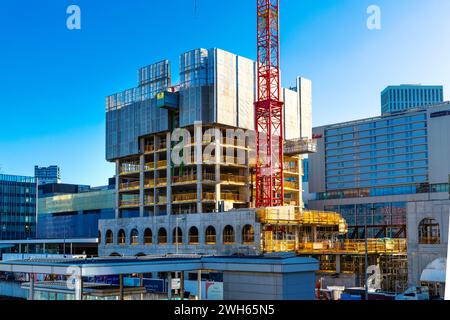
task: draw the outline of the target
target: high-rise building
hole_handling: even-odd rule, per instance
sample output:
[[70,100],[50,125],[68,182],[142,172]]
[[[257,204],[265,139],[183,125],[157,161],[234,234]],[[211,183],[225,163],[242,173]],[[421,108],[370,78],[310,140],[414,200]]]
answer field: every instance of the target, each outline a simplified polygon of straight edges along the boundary
[[406,238],[406,207],[408,202],[417,201],[448,199],[449,186],[450,158],[449,130],[450,126],[450,102],[414,109],[395,114],[314,128],[314,134],[318,142],[318,152],[309,157],[309,191],[316,194],[316,199],[309,202],[310,208],[340,212],[349,223],[349,238],[364,238],[364,220],[367,215],[368,233],[369,237],[389,237]]
[[61,177],[60,168],[55,165],[47,167],[43,167],[35,166],[35,177],[37,180],[39,185],[51,184],[60,183],[61,181]]
[[405,111],[413,108],[441,103],[444,101],[443,92],[443,86],[408,85],[402,85],[398,86],[389,86],[381,92],[381,107],[383,115],[392,113]]
[[[262,233],[261,224],[255,216],[254,203],[254,176],[251,163],[255,161],[255,147],[254,130],[255,126],[254,105],[256,93],[256,66],[254,61],[219,49],[198,49],[181,54],[180,59],[180,84],[171,85],[170,65],[167,60],[138,70],[138,87],[108,97],[106,102],[107,120],[106,159],[116,163],[117,183],[116,220],[100,221],[102,240],[100,254],[108,255],[116,253],[130,255],[174,252],[178,250],[187,253],[197,252],[214,253],[259,252]],[[311,138],[311,81],[298,77],[296,89],[282,89],[282,98],[285,104],[284,123],[283,130],[287,139]],[[285,203],[302,209],[301,156],[285,155]],[[181,163],[175,163],[172,156],[180,139],[176,137],[178,128],[183,128],[183,141],[188,142],[181,153],[190,156]],[[208,151],[213,156],[208,161],[201,157]],[[150,246],[143,243],[160,243],[166,246]],[[131,241],[136,245],[123,246]],[[176,246],[177,240],[177,233],[181,244]],[[180,232],[174,231],[178,223]]]
[[32,238],[35,236],[36,228],[36,214],[37,192],[36,178],[11,175],[0,174],[0,240],[18,240]]

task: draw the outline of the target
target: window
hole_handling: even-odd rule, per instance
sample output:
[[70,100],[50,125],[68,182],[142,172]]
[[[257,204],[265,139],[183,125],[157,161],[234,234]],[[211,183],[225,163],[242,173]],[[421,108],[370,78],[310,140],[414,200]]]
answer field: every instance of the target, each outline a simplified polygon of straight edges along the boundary
[[161,244],[167,244],[167,233],[166,229],[162,228],[160,228],[158,232],[158,243]]
[[126,243],[126,238],[125,231],[122,229],[121,229],[118,234],[118,244],[121,245],[125,245]]
[[243,244],[250,244],[255,242],[255,236],[254,227],[251,225],[246,225],[243,227],[242,234],[242,238]]
[[223,243],[226,244],[231,244],[235,243],[235,236],[233,227],[229,225],[228,225],[224,228],[223,235]]
[[139,234],[138,230],[134,229],[131,231],[130,238],[130,244],[133,245],[138,245],[139,243]]
[[436,220],[430,218],[426,218],[421,221],[419,225],[419,244],[440,244],[440,227]]
[[213,226],[209,226],[206,230],[206,244],[211,245],[217,244],[216,243],[216,231],[214,227]]
[[107,230],[106,235],[105,243],[108,245],[108,244],[112,244],[113,242],[113,232],[111,230]]
[[146,229],[144,233],[144,244],[147,245],[151,245],[153,243],[152,234],[152,230],[150,229]]
[[183,241],[182,237],[183,239],[182,231],[180,227],[173,229],[173,243],[176,244],[181,244]]
[[189,244],[198,244],[199,242],[199,233],[197,228],[195,227],[191,227],[189,230]]

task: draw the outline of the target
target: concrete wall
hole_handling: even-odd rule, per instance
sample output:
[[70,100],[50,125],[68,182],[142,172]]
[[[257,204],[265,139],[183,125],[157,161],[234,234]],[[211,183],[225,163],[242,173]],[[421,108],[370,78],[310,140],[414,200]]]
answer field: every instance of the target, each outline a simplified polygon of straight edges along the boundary
[[[407,224],[408,246],[408,281],[409,285],[417,285],[420,281],[420,277],[424,269],[432,262],[436,259],[448,256],[447,254],[450,207],[450,200],[436,201],[425,201],[408,203],[407,208]],[[440,226],[440,233],[441,239],[440,244],[419,244],[418,229],[420,222],[426,218],[434,218]]]
[[[261,229],[260,224],[256,222],[255,212],[253,210],[232,212],[205,214],[194,214],[186,215],[186,221],[179,221],[178,226],[182,231],[183,243],[178,246],[178,253],[185,254],[222,255],[231,255],[235,253],[252,254],[258,254],[260,251],[260,240]],[[173,231],[176,227],[176,219],[181,217],[173,215],[174,216],[162,216],[142,218],[137,218],[110,220],[102,220],[98,223],[102,238],[99,248],[99,256],[108,256],[115,253],[125,256],[134,256],[140,254],[152,255],[153,254],[173,254],[177,252],[177,247],[173,242]],[[242,230],[245,225],[250,225],[254,227],[255,233],[255,243],[250,245],[246,244],[242,244]],[[232,226],[235,234],[235,244],[227,245],[223,244],[223,230],[228,225]],[[217,244],[208,246],[205,242],[205,234],[206,230],[209,226],[213,226],[216,231],[216,240]],[[188,245],[188,235],[189,229],[194,226],[199,230],[199,245]],[[168,240],[168,244],[158,244],[158,229],[165,228],[167,232]],[[151,228],[153,237],[153,245],[144,245],[144,233],[147,228]],[[139,245],[130,245],[130,235],[133,228],[139,231]],[[125,230],[126,238],[126,245],[118,245],[117,243],[119,230]],[[107,230],[111,230],[114,236],[113,244],[105,245],[105,238]]]

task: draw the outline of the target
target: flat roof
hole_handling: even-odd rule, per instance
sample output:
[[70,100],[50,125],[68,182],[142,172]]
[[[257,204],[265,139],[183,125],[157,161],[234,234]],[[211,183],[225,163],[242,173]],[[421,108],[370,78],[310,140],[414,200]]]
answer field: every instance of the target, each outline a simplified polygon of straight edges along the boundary
[[156,257],[128,258],[102,258],[80,259],[35,259],[0,262],[0,271],[9,272],[66,275],[96,276],[126,274],[158,272],[192,271],[197,270],[236,271],[248,272],[269,273],[284,273],[317,271],[319,268],[317,260],[312,258],[294,257],[284,257],[250,256],[246,257],[224,256],[217,257],[211,256],[204,257],[196,256],[154,256]]

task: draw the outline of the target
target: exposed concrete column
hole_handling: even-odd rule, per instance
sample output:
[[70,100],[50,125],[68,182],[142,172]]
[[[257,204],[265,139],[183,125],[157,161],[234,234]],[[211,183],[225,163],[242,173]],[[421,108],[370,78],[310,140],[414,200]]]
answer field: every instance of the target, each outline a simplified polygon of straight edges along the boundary
[[303,166],[302,157],[299,157],[298,161],[299,177],[299,184],[298,201],[298,205],[300,208],[304,208],[303,195],[303,176],[304,170]]
[[180,296],[181,300],[184,300],[185,289],[185,285],[184,281],[185,277],[184,271],[181,271],[180,276]]
[[140,205],[139,209],[140,215],[140,217],[144,217],[145,197],[145,155],[144,157],[145,150],[145,146],[144,139],[141,139],[140,143],[141,147],[140,147],[142,154],[141,156],[140,154],[140,187],[139,191]]
[[35,284],[35,274],[31,273],[29,275],[30,284],[29,289],[28,300],[34,300]]
[[168,286],[168,300],[172,300],[172,276],[171,272],[168,272],[167,278]]
[[198,270],[198,278],[197,282],[198,292],[198,300],[202,300],[202,277],[201,279],[202,271],[200,270]]
[[[140,288],[143,288],[144,287],[143,278],[143,274],[141,274],[143,273],[139,274],[140,282]],[[144,295],[145,294],[141,293],[141,300],[144,300]]]
[[195,137],[195,157],[197,173],[197,213],[203,213],[202,198],[203,200],[203,171],[202,173],[203,165],[202,167],[203,159],[203,135],[202,122],[195,122],[194,127],[195,133],[194,131]]
[[336,273],[341,273],[341,255],[337,255],[335,256],[336,262]]
[[313,240],[312,242],[317,242],[317,226],[313,225],[315,226],[312,226],[312,239],[313,237],[312,241]]
[[119,300],[124,300],[124,287],[123,278],[123,274],[120,274],[119,277]]
[[171,152],[172,154],[171,145],[171,134],[167,133],[166,139],[167,151],[166,153],[167,157],[167,175],[166,173],[167,179],[167,215],[171,215],[172,213],[172,169]]
[[159,188],[156,187],[156,183],[158,178],[159,178],[159,171],[155,169],[157,169],[157,162],[159,161],[158,152],[155,151],[161,149],[160,148],[160,138],[156,136],[154,136],[154,140],[155,152],[153,154],[153,166],[154,186],[154,200],[155,204],[154,209],[154,215],[157,216],[159,215],[159,207],[157,204],[159,200]]
[[120,202],[119,192],[120,178],[120,161],[118,160],[116,160],[116,179],[115,192],[116,190],[115,213],[116,219],[119,219],[120,217],[120,208],[119,210]]
[[219,129],[214,129],[215,137],[215,183],[216,181],[215,188],[215,208],[216,212],[219,212],[219,204],[221,200],[221,169],[220,165],[222,158],[221,134]]

